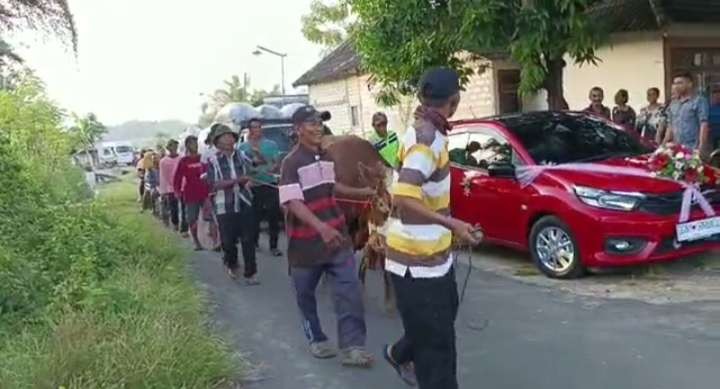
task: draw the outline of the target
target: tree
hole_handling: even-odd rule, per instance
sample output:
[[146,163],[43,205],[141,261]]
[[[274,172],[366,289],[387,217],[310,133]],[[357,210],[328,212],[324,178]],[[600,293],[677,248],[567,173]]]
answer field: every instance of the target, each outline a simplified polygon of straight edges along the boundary
[[75,145],[87,149],[94,149],[96,144],[107,131],[106,126],[97,119],[96,115],[92,113],[89,113],[82,117],[72,113],[74,124],[70,129],[70,133],[74,140]]
[[313,0],[310,6],[310,12],[301,18],[302,24],[302,32],[306,39],[314,43],[324,46],[329,49],[334,48],[341,44],[348,36],[352,28],[351,8],[349,0],[339,0],[328,3],[322,0]]
[[272,90],[268,91],[261,89],[257,89],[253,91],[250,97],[250,101],[251,105],[255,106],[262,105],[264,101],[265,97],[277,95],[281,95],[282,94],[280,85],[274,85]]
[[23,29],[29,29],[42,31],[47,34],[57,36],[71,44],[74,51],[77,51],[77,33],[73,16],[70,10],[67,0],[0,0],[0,31],[4,32]]
[[216,90],[213,94],[212,98],[216,106],[222,107],[224,105],[231,102],[244,102],[248,101],[249,93],[247,89],[249,85],[249,80],[246,74],[244,75],[243,82],[240,81],[240,77],[233,74],[229,80],[224,81],[225,88]]
[[12,89],[18,81],[23,60],[13,49],[9,44],[0,38],[0,90]]
[[262,89],[256,89],[250,92],[250,81],[248,76],[244,75],[242,84],[238,75],[234,75],[228,80],[224,81],[225,87],[217,90],[208,96],[209,100],[200,105],[201,114],[198,119],[198,126],[205,128],[212,124],[218,112],[226,105],[230,103],[248,103],[254,106],[263,105],[263,99],[268,96],[281,94],[281,89],[279,85],[275,85],[271,91],[267,91]]
[[578,63],[596,63],[595,49],[603,42],[605,32],[601,25],[590,18],[587,11],[599,0],[349,0],[358,18],[354,36],[354,41],[361,56],[364,68],[373,74],[379,83],[390,88],[390,99],[395,91],[405,94],[412,93],[419,77],[424,70],[432,66],[449,66],[458,69],[465,83],[474,72],[472,62],[490,53],[506,53],[521,66],[521,80],[519,90],[522,94],[532,94],[544,88],[547,92],[549,109],[566,109],[562,79],[566,55]]

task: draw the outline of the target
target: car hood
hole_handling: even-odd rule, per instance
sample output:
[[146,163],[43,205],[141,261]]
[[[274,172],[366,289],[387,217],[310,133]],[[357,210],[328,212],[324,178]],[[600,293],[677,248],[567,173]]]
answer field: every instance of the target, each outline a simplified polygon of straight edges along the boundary
[[[679,183],[661,178],[633,176],[619,172],[615,173],[565,170],[557,169],[545,173],[569,186],[583,186],[610,191],[639,192],[649,194],[665,194],[681,191],[682,187]],[[647,163],[649,155],[624,158],[612,158],[604,161],[588,163],[588,165],[616,168],[629,167],[639,169],[651,173]]]

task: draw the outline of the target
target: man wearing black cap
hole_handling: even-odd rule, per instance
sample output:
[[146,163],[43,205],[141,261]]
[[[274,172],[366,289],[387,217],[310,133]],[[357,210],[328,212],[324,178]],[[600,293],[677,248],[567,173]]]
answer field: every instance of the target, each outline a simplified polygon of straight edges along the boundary
[[338,343],[342,353],[344,366],[368,368],[373,364],[373,357],[365,351],[366,330],[361,288],[357,275],[351,242],[346,230],[344,217],[336,202],[335,191],[343,196],[362,199],[374,195],[374,190],[367,188],[350,188],[335,181],[334,162],[320,150],[323,134],[321,113],[309,105],[295,111],[293,119],[299,142],[283,161],[279,186],[280,201],[287,209],[288,259],[297,302],[300,309],[306,336],[310,344],[310,352],[317,358],[332,358],[337,354],[322,329],[318,315],[315,293],[318,282],[324,274],[332,285],[335,312],[338,320]]
[[415,124],[407,130],[401,143],[400,158],[400,171],[392,188],[396,213],[388,220],[386,269],[391,275],[397,298],[397,304],[403,323],[405,334],[396,344],[384,346],[383,356],[407,384],[425,389],[458,389],[456,369],[455,331],[454,324],[458,307],[458,298],[451,247],[453,234],[462,240],[474,244],[478,243],[479,235],[474,227],[450,216],[449,207],[450,180],[447,132],[450,128],[447,119],[454,114],[459,103],[459,77],[455,71],[445,68],[433,68],[424,74],[420,83],[418,96],[421,103],[415,113]]
[[208,184],[215,192],[213,200],[219,226],[223,256],[223,261],[229,276],[234,279],[237,277],[238,261],[237,243],[239,238],[241,243],[244,262],[244,277],[248,285],[259,285],[256,276],[257,270],[255,246],[255,223],[252,202],[252,194],[247,187],[249,180],[247,174],[246,159],[235,147],[239,137],[227,125],[219,124],[213,128],[213,141],[218,151],[217,156],[209,161],[207,177]]

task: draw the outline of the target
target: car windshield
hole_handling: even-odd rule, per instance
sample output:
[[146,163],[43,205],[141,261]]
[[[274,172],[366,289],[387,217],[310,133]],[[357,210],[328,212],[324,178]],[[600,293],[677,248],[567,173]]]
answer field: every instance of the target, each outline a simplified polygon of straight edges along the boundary
[[117,153],[132,153],[133,151],[133,149],[129,146],[117,146],[115,149]]
[[287,153],[290,148],[290,139],[289,135],[292,128],[292,126],[287,126],[267,127],[263,128],[263,136],[277,143],[279,149],[282,154]]
[[550,114],[542,117],[520,116],[505,120],[504,123],[519,139],[536,163],[541,164],[556,164],[576,162],[589,162],[614,157],[624,157],[638,155],[650,152],[638,140],[622,130],[616,128],[599,119],[580,114],[571,114]]

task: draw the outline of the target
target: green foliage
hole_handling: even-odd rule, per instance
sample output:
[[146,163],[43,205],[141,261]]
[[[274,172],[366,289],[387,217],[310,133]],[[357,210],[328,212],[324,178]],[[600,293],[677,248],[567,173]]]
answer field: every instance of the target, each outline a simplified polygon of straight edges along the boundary
[[186,275],[183,259],[174,237],[150,219],[137,214],[134,185],[125,182],[98,202],[91,199],[81,173],[70,164],[71,137],[60,126],[61,113],[46,97],[38,80],[29,76],[16,90],[0,92],[0,223],[0,379],[0,386],[9,388],[166,387],[206,388],[222,385],[236,372],[228,351],[203,325],[203,302]]
[[401,93],[409,93],[424,70],[432,66],[449,66],[459,70],[465,79],[476,71],[471,68],[473,59],[491,54],[508,53],[521,67],[521,93],[533,93],[544,87],[551,94],[563,93],[556,87],[562,76],[563,58],[566,54],[578,62],[596,62],[595,51],[605,35],[600,25],[588,17],[587,10],[599,0],[464,0],[442,1],[412,0],[349,0],[358,18],[354,40],[362,57],[363,65],[381,84]]
[[330,48],[338,47],[348,36],[352,28],[350,1],[346,0],[341,0],[330,2],[319,0],[313,0],[310,6],[310,10],[308,14],[302,16],[301,20],[302,24],[302,33],[308,41]]
[[96,115],[92,113],[89,113],[82,117],[81,117],[74,113],[72,116],[74,124],[69,130],[73,139],[74,146],[78,148],[87,149],[94,148],[95,145],[108,131],[105,125],[97,119]]

